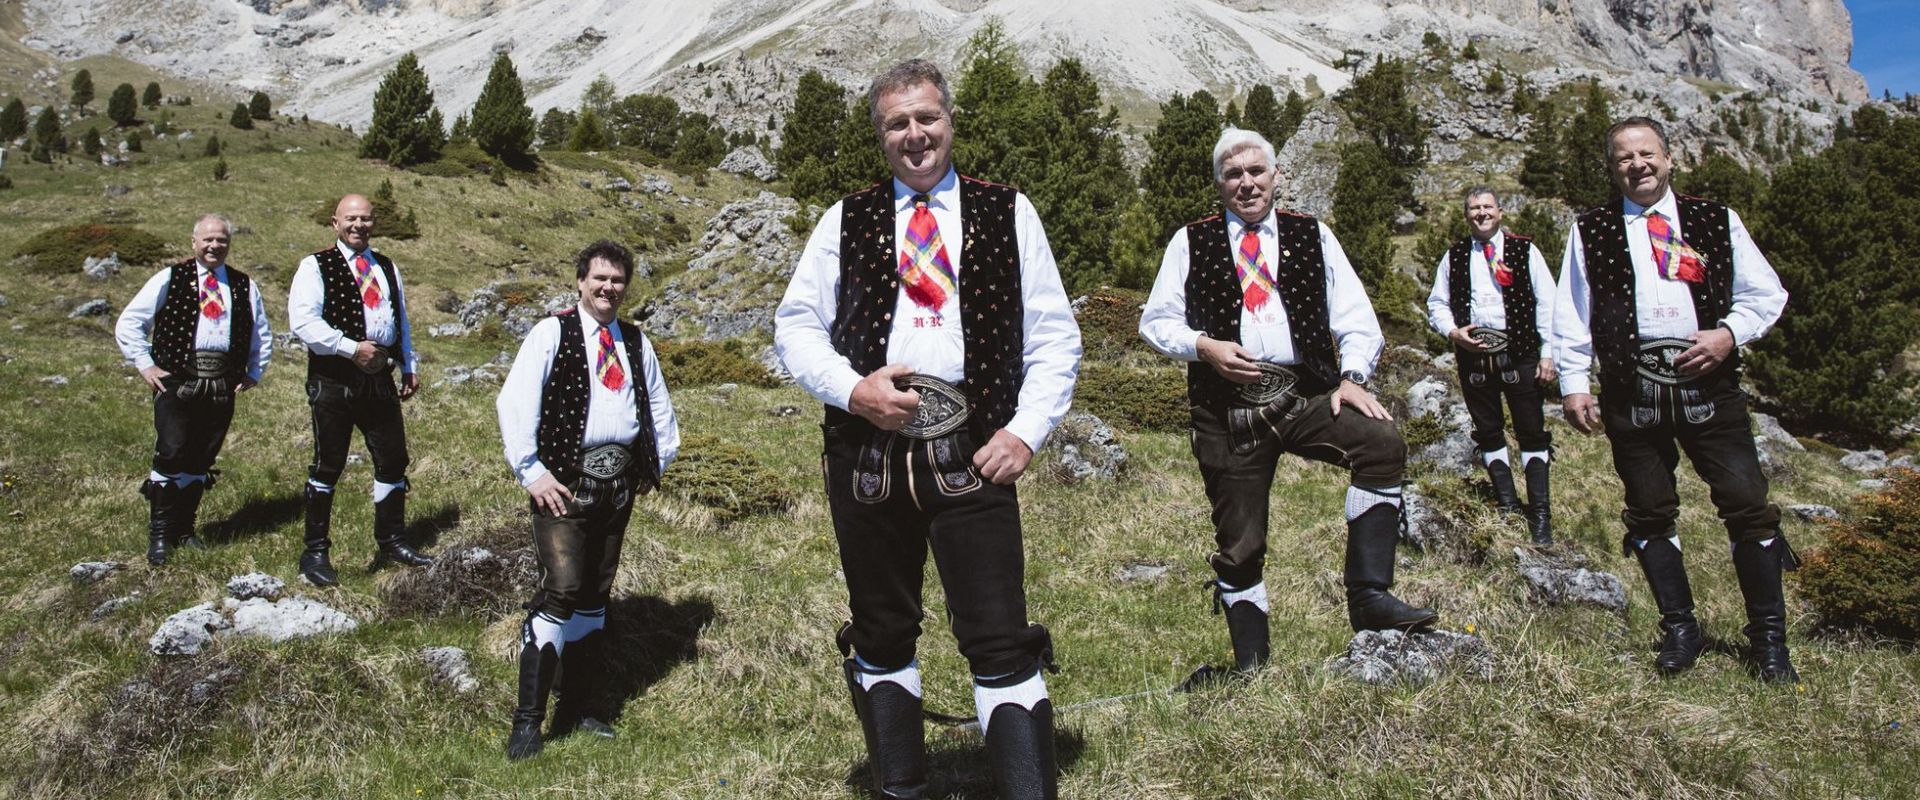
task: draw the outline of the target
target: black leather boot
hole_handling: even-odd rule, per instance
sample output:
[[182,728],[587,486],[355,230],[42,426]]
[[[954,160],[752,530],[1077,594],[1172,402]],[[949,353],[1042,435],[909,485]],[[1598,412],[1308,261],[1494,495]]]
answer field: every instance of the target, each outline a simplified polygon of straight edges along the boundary
[[407,489],[403,487],[392,491],[374,506],[374,533],[379,552],[375,567],[388,560],[409,567],[424,567],[433,564],[432,557],[419,552],[405,539],[405,512]]
[[1790,661],[1786,638],[1786,607],[1782,583],[1782,571],[1798,568],[1798,560],[1782,535],[1776,533],[1769,545],[1763,546],[1757,541],[1737,541],[1733,547],[1733,562],[1740,587],[1744,597],[1748,623],[1743,630],[1750,642],[1747,658],[1749,668],[1759,680],[1769,683],[1797,683],[1800,678]]
[[552,645],[539,646],[534,641],[529,623],[523,623],[523,644],[519,657],[518,703],[513,714],[511,732],[506,744],[507,757],[511,760],[521,760],[538,754],[542,750],[541,726],[544,721],[548,696],[559,664],[560,655]]
[[927,772],[922,715],[922,700],[892,681],[876,683],[871,690],[861,688],[858,679],[860,670],[856,659],[848,658],[843,660],[843,670],[852,699],[853,707],[862,727],[876,796],[888,800],[902,800],[924,798],[927,786]]
[[1645,547],[1637,547],[1630,538],[1626,548],[1635,552],[1661,615],[1660,625],[1662,636],[1655,662],[1656,670],[1664,675],[1673,675],[1691,668],[1706,645],[1703,633],[1694,613],[1694,602],[1681,551],[1668,537],[1656,537],[1646,541]]
[[1545,459],[1528,459],[1524,469],[1528,495],[1526,515],[1532,542],[1538,545],[1549,545],[1553,543],[1551,522],[1549,464]]
[[1486,470],[1496,497],[1498,509],[1501,513],[1518,515],[1523,511],[1517,492],[1512,470],[1506,460],[1496,460],[1486,464]]
[[169,534],[173,516],[178,503],[180,490],[170,482],[149,479],[143,483],[139,491],[149,501],[149,521],[147,559],[152,566],[162,566],[167,562],[171,548]]
[[[1058,796],[1056,759],[1053,732],[1053,708],[1049,699],[1040,699],[1031,711],[1016,703],[1002,703],[989,712],[985,724],[986,745],[998,796],[1004,800],[1055,800]],[[1033,669],[1010,677],[1007,685],[1016,685],[1036,675],[1040,667],[1037,663]]]
[[605,652],[606,635],[603,629],[593,631],[565,645],[554,684],[555,703],[551,731],[556,738],[578,732],[606,738],[615,738],[616,730],[601,718],[607,715],[598,709],[598,698],[606,667]]
[[1388,593],[1394,582],[1395,550],[1398,537],[1400,509],[1391,503],[1378,503],[1348,523],[1344,578],[1350,624],[1354,631],[1395,629],[1410,630],[1431,626],[1438,618],[1433,609],[1413,607]]
[[1235,670],[1240,673],[1250,673],[1261,667],[1270,659],[1270,636],[1268,614],[1252,601],[1244,600],[1227,605],[1224,599],[1224,592],[1219,583],[1214,582],[1215,611],[1223,613],[1226,619],[1235,659]]
[[214,479],[210,473],[206,478],[178,488],[179,498],[168,534],[171,547],[175,550],[185,549],[204,550],[206,546],[195,536],[198,509],[206,490],[211,487]]
[[337,574],[330,561],[330,519],[333,496],[333,491],[323,491],[310,483],[305,486],[305,508],[304,549],[299,560],[300,573],[310,584],[321,587],[334,586],[338,584]]

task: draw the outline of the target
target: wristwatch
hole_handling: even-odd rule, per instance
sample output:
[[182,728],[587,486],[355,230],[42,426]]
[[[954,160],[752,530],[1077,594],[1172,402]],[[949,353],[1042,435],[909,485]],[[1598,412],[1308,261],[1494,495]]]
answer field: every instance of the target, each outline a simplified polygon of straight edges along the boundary
[[1363,373],[1356,370],[1346,370],[1341,373],[1342,379],[1363,388],[1367,386],[1369,378]]

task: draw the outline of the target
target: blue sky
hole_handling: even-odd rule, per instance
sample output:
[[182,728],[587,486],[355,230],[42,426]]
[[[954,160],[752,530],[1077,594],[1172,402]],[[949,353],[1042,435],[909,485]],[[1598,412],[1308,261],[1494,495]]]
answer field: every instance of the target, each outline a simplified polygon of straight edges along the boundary
[[1872,96],[1879,97],[1884,89],[1890,89],[1896,97],[1909,93],[1920,94],[1920,57],[1915,54],[1915,42],[1920,40],[1920,3],[1913,0],[1847,0],[1845,4],[1852,17],[1854,34],[1853,67],[1865,76]]

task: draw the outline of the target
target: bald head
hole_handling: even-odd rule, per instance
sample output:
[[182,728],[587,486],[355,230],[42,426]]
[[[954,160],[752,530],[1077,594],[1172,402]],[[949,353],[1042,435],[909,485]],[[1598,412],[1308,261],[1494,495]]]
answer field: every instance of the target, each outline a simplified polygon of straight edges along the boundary
[[364,196],[353,193],[345,196],[338,202],[332,219],[332,223],[340,242],[357,251],[367,249],[373,232],[374,218],[372,203]]
[[231,224],[225,217],[217,214],[207,214],[197,221],[193,230],[191,247],[196,260],[209,269],[217,267],[224,263],[229,252],[231,233]]

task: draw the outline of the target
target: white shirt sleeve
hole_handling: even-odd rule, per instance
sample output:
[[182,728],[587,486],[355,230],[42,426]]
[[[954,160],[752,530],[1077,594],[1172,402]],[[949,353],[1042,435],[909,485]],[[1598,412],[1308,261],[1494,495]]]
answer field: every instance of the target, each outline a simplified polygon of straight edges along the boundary
[[1333,233],[1322,221],[1318,226],[1328,278],[1329,322],[1337,343],[1341,371],[1356,371],[1370,377],[1378,357],[1384,348],[1385,340],[1365,288]]
[[123,310],[116,323],[115,338],[124,358],[139,370],[154,366],[150,336],[155,315],[163,301],[171,270],[164,268],[150,278]]
[[801,387],[825,404],[847,410],[854,387],[862,379],[848,359],[833,348],[830,329],[837,311],[841,206],[837,202],[824,213],[806,244],[785,293],[775,313],[775,348],[780,360]]
[[393,268],[393,278],[398,285],[398,291],[395,296],[402,298],[402,303],[396,305],[395,310],[396,344],[403,357],[399,359],[402,374],[418,374],[418,357],[411,338],[408,310],[413,300],[407,296],[404,281],[401,277],[397,263]]
[[1024,333],[1023,380],[1014,416],[1005,427],[1037,453],[1070,406],[1082,349],[1081,336],[1041,221],[1025,194],[1016,195],[1015,212],[1016,237],[1019,244]]
[[288,306],[289,328],[314,354],[350,357],[357,351],[358,342],[349,340],[343,332],[327,324],[323,319],[324,289],[317,261],[312,255],[301,261],[290,284]]
[[1155,351],[1182,361],[1198,361],[1197,341],[1204,333],[1190,327],[1186,320],[1185,286],[1190,268],[1187,230],[1184,226],[1175,232],[1167,246],[1153,286],[1143,310],[1139,326],[1139,334]]
[[662,475],[676,458],[680,449],[680,437],[677,419],[660,366],[660,362],[649,338],[642,333],[642,357],[645,362],[644,371],[653,425],[653,432],[659,459],[659,469]]
[[[560,337],[560,324],[557,318],[549,317],[534,325],[524,340],[496,399],[496,407],[507,463],[524,488],[550,472],[538,459],[538,431],[542,394]],[[649,383],[657,372],[657,359],[649,358]]]
[[1734,260],[1731,311],[1720,323],[1725,325],[1732,334],[1737,346],[1744,346],[1761,337],[1777,322],[1789,297],[1776,273],[1754,242],[1737,213],[1729,209],[1728,213]]
[[1593,354],[1590,326],[1590,301],[1579,228],[1576,223],[1570,226],[1552,317],[1552,351],[1559,372],[1563,395],[1591,394],[1591,369]]
[[1554,317],[1554,307],[1557,301],[1557,288],[1553,276],[1541,254],[1537,241],[1529,249],[1529,267],[1534,294],[1536,330],[1542,344],[1541,358],[1551,359],[1553,355],[1552,321]]
[[1439,261],[1432,284],[1432,289],[1427,300],[1428,319],[1433,330],[1442,337],[1448,336],[1452,331],[1460,326],[1456,324],[1450,305],[1450,285],[1449,254],[1443,253]]
[[271,325],[258,284],[249,277],[253,324],[253,336],[249,346],[248,374],[251,381],[258,383],[262,378],[266,367],[270,364],[273,351],[273,338]]

